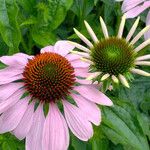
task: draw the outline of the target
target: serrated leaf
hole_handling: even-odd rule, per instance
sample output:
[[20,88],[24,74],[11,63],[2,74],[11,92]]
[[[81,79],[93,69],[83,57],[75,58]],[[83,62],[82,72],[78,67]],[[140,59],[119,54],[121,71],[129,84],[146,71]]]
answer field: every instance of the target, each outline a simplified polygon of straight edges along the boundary
[[106,107],[102,109],[103,111],[103,122],[102,129],[105,134],[108,138],[109,139],[116,144],[118,144],[119,143],[137,150],[149,150],[149,146],[145,135],[144,134],[142,130],[142,128],[137,117],[137,115],[136,111],[133,106],[129,103],[115,100],[115,104],[114,106],[110,108],[106,108]]

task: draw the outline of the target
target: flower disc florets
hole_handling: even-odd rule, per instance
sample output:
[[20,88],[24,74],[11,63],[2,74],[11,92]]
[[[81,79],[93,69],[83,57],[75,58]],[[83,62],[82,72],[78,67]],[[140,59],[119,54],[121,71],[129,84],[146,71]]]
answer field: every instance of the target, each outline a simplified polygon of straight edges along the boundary
[[38,100],[48,102],[58,100],[61,98],[65,97],[69,92],[74,84],[75,80],[74,69],[66,58],[58,54],[50,52],[48,52],[35,56],[31,61],[30,59],[26,66],[23,73],[25,85],[30,94],[35,98],[40,99]]
[[115,37],[110,37],[110,38],[102,40],[96,44],[94,46],[92,50],[91,51],[91,59],[93,63],[93,65],[92,66],[98,70],[96,71],[99,71],[105,73],[109,73],[110,75],[114,75],[118,76],[119,74],[123,74],[129,71],[129,69],[133,67],[134,66],[135,54],[133,47],[128,44],[124,39],[120,39]]

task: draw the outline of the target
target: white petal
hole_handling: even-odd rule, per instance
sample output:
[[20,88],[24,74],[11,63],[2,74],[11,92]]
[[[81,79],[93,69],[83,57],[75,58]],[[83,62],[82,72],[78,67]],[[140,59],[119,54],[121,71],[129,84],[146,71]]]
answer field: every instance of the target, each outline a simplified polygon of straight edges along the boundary
[[125,25],[126,17],[127,16],[123,15],[121,21],[118,33],[118,38],[121,38],[123,33],[124,27]]
[[145,47],[149,45],[150,43],[150,39],[147,40],[141,44],[136,48],[135,47],[135,52],[139,52],[141,50]]
[[94,32],[90,26],[87,22],[88,21],[84,21],[86,27],[88,32],[95,43],[98,43],[99,41]]
[[91,75],[86,78],[86,80],[91,80],[95,78],[101,74],[101,72],[95,72],[91,74]]
[[101,18],[103,17],[100,17],[100,21],[103,33],[105,38],[108,38],[109,37],[107,28],[105,23],[103,19]]
[[150,66],[150,61],[136,61],[135,64],[137,65],[141,65]]
[[91,51],[87,48],[75,42],[69,41],[68,42],[73,45],[77,48],[84,51],[84,52],[88,52]]
[[138,57],[137,57],[136,61],[146,60],[150,59],[150,54],[146,55]]
[[126,41],[129,41],[133,35],[139,23],[140,17],[138,17],[134,23],[128,34],[126,38]]
[[101,79],[101,81],[103,81],[110,77],[110,74],[106,73],[108,74],[103,75]]
[[83,57],[89,58],[90,57],[88,53],[76,51],[71,51],[71,53],[79,55]]
[[126,79],[123,75],[119,74],[119,78],[122,84],[127,87],[129,88],[130,87],[127,80]]
[[81,40],[85,43],[91,48],[93,48],[93,44],[82,34],[76,29],[74,27],[74,31]]
[[120,82],[119,81],[117,77],[113,75],[112,76],[112,80],[116,83]]
[[148,31],[150,29],[150,25],[148,26],[147,26],[138,33],[133,39],[133,40],[129,43],[133,45],[134,44],[139,40],[142,35],[144,35],[144,33]]
[[139,69],[131,69],[131,72],[134,73],[145,76],[150,76],[150,73],[144,71]]

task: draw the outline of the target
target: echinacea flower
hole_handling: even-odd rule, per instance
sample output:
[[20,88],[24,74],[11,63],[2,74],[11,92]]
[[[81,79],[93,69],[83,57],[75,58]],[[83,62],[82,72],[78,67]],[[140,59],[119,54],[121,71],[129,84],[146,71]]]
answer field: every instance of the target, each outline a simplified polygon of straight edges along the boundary
[[[150,0],[123,0],[122,8],[122,12],[125,13],[126,17],[129,18],[134,18],[141,14],[142,12],[149,8],[150,8]],[[146,25],[150,25],[150,12],[149,10],[146,20]],[[146,32],[144,36],[145,36],[145,40],[146,39],[150,38],[150,31],[148,32]]]
[[150,59],[150,55],[138,56],[138,52],[142,50],[145,47],[150,44],[150,39],[149,39],[138,46],[136,48],[135,44],[140,38],[144,33],[150,29],[150,25],[146,27],[138,33],[131,41],[131,39],[138,25],[139,19],[138,17],[137,19],[133,25],[126,38],[122,38],[126,17],[125,19],[125,14],[122,18],[117,36],[110,37],[108,33],[106,25],[101,17],[100,16],[100,21],[103,33],[105,38],[99,40],[90,26],[86,21],[84,22],[88,32],[94,42],[94,44],[90,41],[82,34],[77,30],[75,28],[74,30],[77,35],[88,47],[88,48],[82,45],[75,42],[70,42],[71,44],[75,46],[83,52],[73,51],[71,52],[74,53],[78,54],[83,57],[82,60],[89,63],[91,65],[90,66],[89,70],[92,74],[86,79],[95,81],[102,82],[106,88],[110,86],[112,84],[118,83],[119,81],[125,86],[129,88],[129,85],[128,80],[129,80],[133,79],[132,74],[133,73],[145,76],[150,76],[150,73],[144,71],[139,69],[138,66],[145,65],[150,66],[150,61],[145,61],[149,59]]
[[41,53],[35,56],[31,56],[21,53],[16,54],[12,56],[4,56],[0,58],[0,61],[8,66],[0,71],[0,121],[0,133],[11,132],[19,139],[24,139],[26,136],[26,150],[67,150],[69,143],[69,133],[68,126],[75,136],[84,141],[86,141],[92,137],[93,133],[92,123],[96,125],[99,125],[101,121],[101,115],[100,110],[95,103],[103,105],[112,106],[112,101],[97,89],[96,85],[91,85],[81,77],[87,76],[87,68],[88,64],[84,62],[80,62],[80,56],[71,54],[68,52],[75,48],[66,41],[59,41],[53,46],[48,46],[42,49],[41,48]]

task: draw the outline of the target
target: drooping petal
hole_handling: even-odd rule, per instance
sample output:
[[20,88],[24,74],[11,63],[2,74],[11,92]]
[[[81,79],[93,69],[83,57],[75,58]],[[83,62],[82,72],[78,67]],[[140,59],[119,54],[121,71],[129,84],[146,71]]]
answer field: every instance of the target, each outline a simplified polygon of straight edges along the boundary
[[42,48],[40,52],[42,53],[49,52],[54,52],[54,46],[47,46],[43,48]]
[[73,61],[78,60],[82,57],[81,56],[74,54],[68,54],[67,56],[66,54],[66,57],[69,61]]
[[90,139],[93,135],[93,131],[91,123],[87,120],[87,118],[79,108],[71,104],[65,100],[63,100],[64,111],[66,120],[69,127],[75,136],[84,141],[86,141]]
[[16,75],[11,77],[6,78],[8,77],[3,77],[2,81],[1,79],[0,81],[0,85],[6,84],[10,83],[14,81],[20,80],[24,77],[23,76],[22,74],[18,74],[20,75]]
[[0,133],[4,133],[10,131],[11,131],[16,128],[19,123],[21,120],[26,110],[28,105],[28,101],[30,100],[29,97],[25,97],[25,98],[19,101],[13,106],[10,108],[0,116]]
[[75,68],[74,71],[76,76],[85,77],[89,76],[88,69],[89,68]]
[[133,8],[145,1],[146,0],[124,0],[122,6],[122,11],[124,12],[128,11]]
[[19,69],[14,67],[7,67],[7,68],[0,70],[0,76],[1,80],[5,80],[6,79],[20,74],[23,73],[23,69]]
[[146,1],[145,3],[144,1],[144,4],[137,6],[131,9],[125,13],[126,17],[129,18],[133,18],[137,16],[145,10],[150,7],[150,1]]
[[90,80],[80,79],[76,78],[76,82],[82,84],[86,84],[91,85],[92,84],[92,80]]
[[87,117],[87,119],[96,125],[99,125],[101,121],[101,114],[100,110],[96,104],[92,102],[87,100],[81,96],[80,95],[72,94],[71,94],[72,97],[75,101],[80,109],[84,112]]
[[109,106],[113,105],[112,101],[105,95],[93,86],[91,85],[80,85],[82,86],[78,86],[74,87],[75,92],[76,91],[85,98],[95,103],[103,105]]
[[17,102],[19,101],[21,97],[24,93],[24,90],[18,90],[13,94],[9,97],[9,98],[4,101],[3,100],[0,104],[0,115],[2,113],[11,107]]
[[27,63],[29,58],[30,59],[33,57],[26,54],[20,53],[18,53],[16,54],[12,56],[4,56],[0,57],[0,61],[1,61],[5,64],[9,66],[13,66],[17,68],[20,67],[18,68],[23,68]]
[[19,88],[23,87],[23,84],[21,83],[11,83],[7,84],[0,86],[0,102],[1,102],[8,98],[13,94],[15,93],[13,92],[16,92]]
[[86,68],[90,66],[90,64],[82,61],[81,60],[77,60],[72,62],[71,61],[71,65],[75,68]]
[[66,40],[62,41],[64,40],[56,42],[56,44],[54,46],[54,51],[59,54],[63,56],[66,56],[69,52],[75,48],[75,46],[74,46],[67,41]]
[[[150,25],[150,12],[149,10],[146,20],[146,24],[147,26]],[[145,33],[144,38],[145,36],[145,40],[146,40],[150,38],[150,29],[149,31]]]
[[53,103],[50,104],[50,109],[45,121],[44,126],[43,134],[42,145],[42,149],[45,150],[67,150],[67,149],[69,145],[69,133],[67,125],[65,120],[63,116],[60,112],[57,106]]
[[26,137],[26,150],[42,150],[42,136],[44,123],[45,119],[43,111],[43,105],[41,104],[40,103],[37,109],[34,114],[33,118],[33,122],[29,132]]
[[22,119],[18,125],[14,130],[13,133],[17,138],[21,140],[25,138],[27,135],[31,127],[33,121],[34,107],[34,103],[32,103],[34,102],[30,103],[26,111],[25,112],[24,117],[23,115]]

